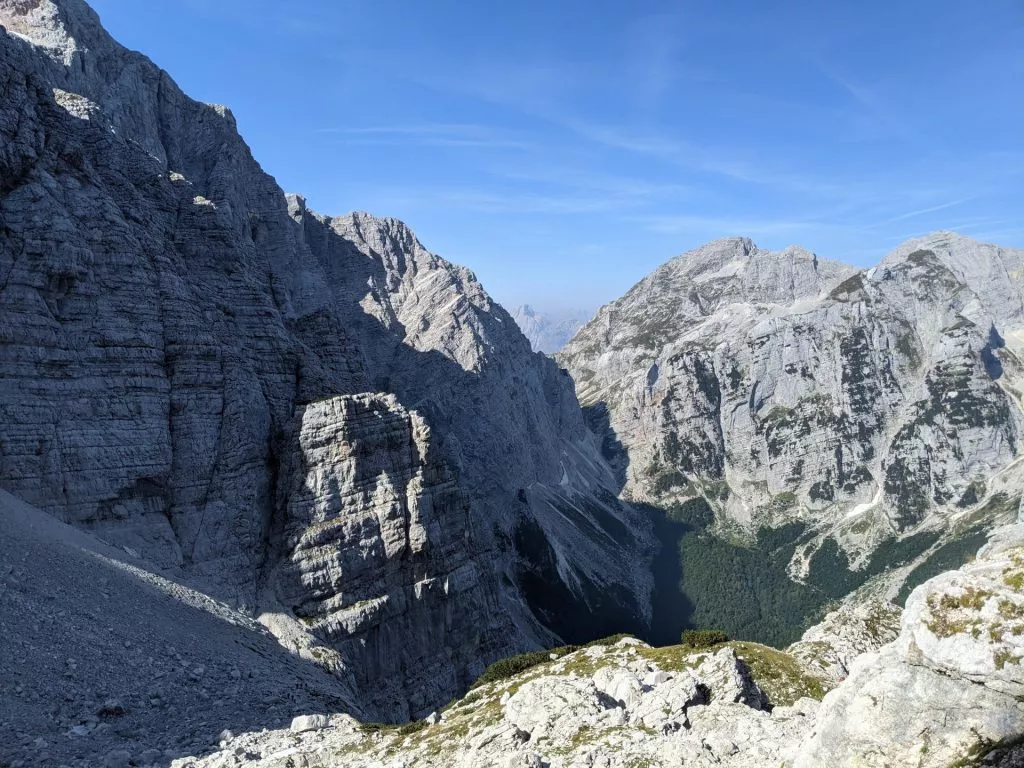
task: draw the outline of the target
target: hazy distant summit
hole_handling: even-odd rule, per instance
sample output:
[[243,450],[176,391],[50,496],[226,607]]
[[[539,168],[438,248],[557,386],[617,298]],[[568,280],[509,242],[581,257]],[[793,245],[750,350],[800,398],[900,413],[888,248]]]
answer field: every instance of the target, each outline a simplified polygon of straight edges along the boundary
[[558,352],[591,317],[593,312],[589,310],[579,309],[558,310],[551,312],[541,312],[525,303],[513,309],[512,315],[535,351],[551,354]]

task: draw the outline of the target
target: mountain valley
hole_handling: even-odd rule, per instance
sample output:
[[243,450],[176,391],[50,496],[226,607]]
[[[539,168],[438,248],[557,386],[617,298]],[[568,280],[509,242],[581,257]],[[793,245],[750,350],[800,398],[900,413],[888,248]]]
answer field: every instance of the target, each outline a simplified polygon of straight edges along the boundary
[[430,252],[401,220],[357,212],[331,217],[281,189],[252,156],[228,108],[191,100],[156,63],[116,43],[84,0],[0,0],[0,727],[0,765],[315,768],[335,765],[590,768],[658,766],[931,766],[1024,764],[1024,583],[1024,464],[1024,253],[941,231],[900,245],[871,269],[857,269],[796,247],[770,252],[741,237],[719,240],[670,260],[590,319],[547,317],[524,306],[509,314],[470,271]]

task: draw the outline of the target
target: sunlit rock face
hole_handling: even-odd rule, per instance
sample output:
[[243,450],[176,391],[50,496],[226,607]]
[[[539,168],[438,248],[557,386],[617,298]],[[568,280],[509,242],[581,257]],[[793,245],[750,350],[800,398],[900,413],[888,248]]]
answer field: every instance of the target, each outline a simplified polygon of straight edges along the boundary
[[907,603],[898,640],[876,652],[863,655],[854,664],[849,678],[824,700],[813,735],[801,748],[793,768],[810,768],[821,765],[916,766],[943,768],[952,764],[973,765],[988,755],[987,765],[1016,765],[1023,754],[1003,754],[1024,730],[1024,707],[1020,703],[1024,685],[1024,595],[1024,526],[1017,525],[999,530],[979,553],[977,560],[959,570],[944,573],[915,590]]
[[236,606],[272,616],[276,630],[330,642],[359,679],[392,681],[372,691],[380,718],[402,718],[444,702],[494,658],[567,635],[599,632],[605,623],[644,623],[649,612],[648,539],[644,521],[617,499],[618,485],[585,425],[570,380],[551,360],[535,355],[509,315],[492,301],[472,274],[428,252],[402,222],[359,214],[330,219],[311,212],[300,197],[287,197],[251,156],[228,109],[191,101],[158,66],[112,41],[88,6],[77,0],[0,1],[0,377],[0,486],[65,520],[198,583]]
[[[1024,373],[1020,360],[1024,328],[1024,251],[982,244],[952,233],[941,232],[901,245],[872,269],[858,270],[798,248],[769,252],[740,237],[717,241],[669,261],[597,314],[557,356],[575,378],[580,401],[591,409],[608,456],[624,481],[627,496],[667,506],[701,496],[713,507],[718,532],[751,537],[758,528],[800,522],[811,532],[799,545],[790,568],[798,579],[815,570],[814,554],[820,550],[845,567],[877,573],[883,563],[868,563],[881,543],[923,532],[948,540],[1015,519],[1021,493],[1010,464],[1019,456],[1022,419],[1019,397]],[[903,566],[940,544],[920,537],[917,549],[891,564]]]

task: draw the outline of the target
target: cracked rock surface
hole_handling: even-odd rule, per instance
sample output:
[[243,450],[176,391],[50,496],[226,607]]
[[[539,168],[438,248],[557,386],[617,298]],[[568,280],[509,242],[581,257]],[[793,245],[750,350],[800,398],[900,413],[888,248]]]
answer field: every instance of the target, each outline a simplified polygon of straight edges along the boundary
[[196,103],[150,60],[115,43],[82,0],[0,0],[0,488],[261,620],[288,645],[336,673],[355,676],[364,705],[383,721],[418,716],[447,701],[495,658],[520,650],[648,620],[651,544],[644,519],[617,498],[618,487],[584,422],[570,381],[549,358],[535,354],[509,315],[491,300],[473,274],[428,252],[404,223],[361,213],[329,218],[310,211],[301,197],[285,195],[251,155],[226,107]]
[[[902,244],[872,269],[859,270],[796,247],[771,252],[742,237],[719,240],[672,259],[600,311],[557,356],[576,379],[581,402],[590,407],[629,496],[665,505],[703,496],[715,511],[720,528],[754,530],[798,521],[817,531],[811,554],[830,536],[855,566],[863,565],[883,542],[926,529],[955,537],[954,520],[977,512],[977,524],[991,527],[1016,520],[1021,488],[1003,489],[1000,477],[1019,455],[1023,419],[1019,394],[1024,373],[1024,251],[984,244],[950,232],[939,232]],[[806,572],[806,557],[793,563],[795,572]]]

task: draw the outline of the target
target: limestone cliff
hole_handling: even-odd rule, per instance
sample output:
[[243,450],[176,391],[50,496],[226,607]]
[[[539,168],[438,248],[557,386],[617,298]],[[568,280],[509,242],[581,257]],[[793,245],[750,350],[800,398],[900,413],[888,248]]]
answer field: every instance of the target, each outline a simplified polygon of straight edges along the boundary
[[[1001,477],[1019,455],[1022,429],[1020,340],[1024,324],[1024,251],[980,244],[952,233],[939,233],[902,245],[872,269],[858,270],[797,248],[772,253],[740,238],[717,241],[669,261],[597,314],[557,358],[569,369],[629,497],[670,509],[699,498],[713,510],[713,529],[722,537],[751,541],[762,528],[791,530],[790,573],[836,599],[887,569],[920,564],[943,546],[1015,519],[1021,492],[1005,488]],[[885,596],[895,597],[900,578],[884,584]]]
[[251,156],[227,108],[193,102],[153,62],[114,43],[81,0],[0,0],[0,487],[255,614],[306,652],[328,641],[358,680],[390,681],[363,692],[379,718],[403,718],[445,701],[496,656],[611,624],[645,622],[650,588],[643,567],[649,549],[643,521],[615,497],[618,489],[583,422],[570,380],[549,359],[534,354],[508,314],[493,303],[472,274],[427,252],[404,224],[363,214],[331,219],[310,212],[300,198],[287,197]]

